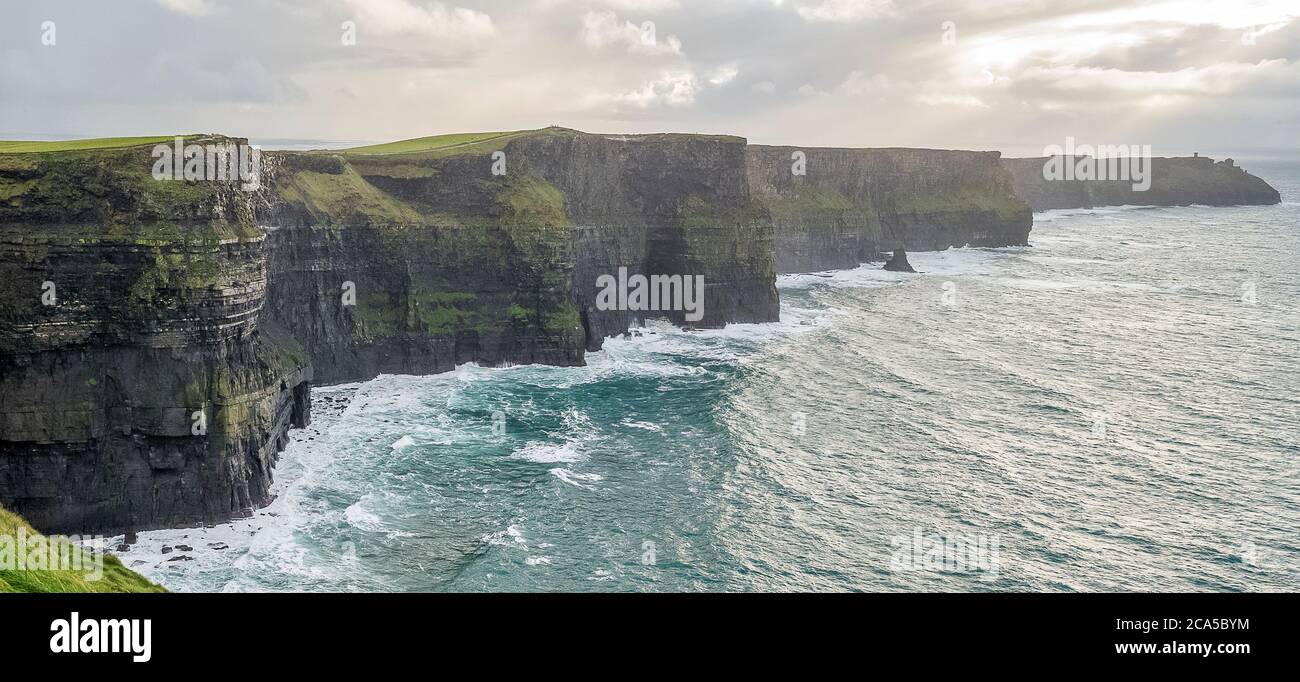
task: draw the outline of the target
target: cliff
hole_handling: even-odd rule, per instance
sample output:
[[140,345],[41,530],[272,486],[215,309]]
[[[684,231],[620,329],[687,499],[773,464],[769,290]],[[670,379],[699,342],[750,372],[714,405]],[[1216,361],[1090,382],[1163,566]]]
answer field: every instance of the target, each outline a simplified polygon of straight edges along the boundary
[[[745,181],[745,141],[739,138],[672,135],[606,137],[553,128],[444,147],[435,139],[425,148],[409,144],[399,153],[285,153],[268,155],[269,181],[259,222],[268,229],[270,288],[265,314],[302,343],[320,382],[368,379],[380,373],[425,373],[446,371],[461,363],[577,365],[606,338],[656,315],[684,324],[684,311],[600,310],[596,304],[596,278],[626,269],[629,274],[702,275],[706,283],[702,318],[694,326],[719,327],[728,323],[776,321],[778,313],[770,220],[752,210]],[[502,174],[492,174],[495,151],[504,152]],[[340,296],[346,289],[356,294],[353,302]]]
[[[1230,159],[1217,162],[1207,156],[1150,158],[1150,186],[1144,190],[1135,190],[1133,180],[1102,180],[1044,179],[1044,167],[1052,157],[1003,159],[1002,163],[1011,174],[1016,194],[1026,200],[1034,211],[1116,205],[1142,205],[1179,206],[1195,204],[1215,206],[1246,205],[1272,205],[1280,202],[1280,194],[1264,180],[1241,169]],[[1059,162],[1075,164],[1081,157],[1058,157]]]
[[225,519],[267,502],[272,468],[289,426],[307,423],[311,369],[297,345],[258,319],[268,284],[264,234],[256,228],[248,194],[219,183],[152,180],[149,146],[102,150],[0,155],[0,501],[42,530],[90,532],[203,523]]
[[[581,365],[586,352],[652,316],[699,328],[778,319],[777,273],[852,267],[898,248],[921,251],[968,245],[994,247],[1026,244],[1031,223],[1030,207],[1013,193],[1012,175],[994,152],[887,149],[804,149],[750,146],[741,137],[678,135],[609,136],[549,127],[545,130],[444,136],[334,152],[269,152],[262,156],[261,186],[244,191],[237,183],[153,179],[152,138],[0,147],[0,501],[45,531],[106,532],[220,522],[268,503],[274,464],[290,429],[309,422],[311,384],[367,380],[383,373],[434,373],[465,363]],[[639,275],[703,280],[702,309],[601,306],[601,280]],[[219,136],[190,136],[194,144],[243,143]],[[791,172],[795,151],[803,152],[806,174]]]
[[[999,165],[999,153],[911,149],[848,149],[753,146],[747,149],[747,175],[752,196],[774,219],[778,272],[802,272],[855,267],[864,262],[880,260],[880,253],[901,246],[913,252],[965,246],[1001,247],[1027,244],[1033,217],[1027,205],[1013,194],[1010,175]],[[792,173],[792,156],[797,152],[804,153],[804,174]]]

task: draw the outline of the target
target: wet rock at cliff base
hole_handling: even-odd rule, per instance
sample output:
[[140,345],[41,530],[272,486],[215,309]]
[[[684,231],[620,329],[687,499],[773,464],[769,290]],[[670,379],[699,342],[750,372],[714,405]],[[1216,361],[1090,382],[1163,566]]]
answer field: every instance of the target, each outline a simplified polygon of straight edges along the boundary
[[904,248],[900,247],[894,251],[892,257],[884,264],[883,269],[889,271],[914,273],[916,272],[907,260],[907,255]]
[[126,552],[130,550],[130,547],[138,542],[138,537],[136,531],[130,530],[124,534],[123,542],[118,545],[116,551],[120,553]]

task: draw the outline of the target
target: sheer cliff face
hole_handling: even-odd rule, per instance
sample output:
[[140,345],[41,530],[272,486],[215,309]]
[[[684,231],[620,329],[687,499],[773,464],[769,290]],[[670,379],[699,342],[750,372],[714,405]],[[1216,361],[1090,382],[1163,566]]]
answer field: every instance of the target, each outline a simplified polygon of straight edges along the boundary
[[[741,137],[675,135],[601,136],[555,131],[548,135],[530,136],[509,145],[507,153],[563,192],[571,221],[574,256],[573,298],[581,316],[587,349],[598,349],[604,337],[620,333],[651,315],[699,327],[720,327],[726,324],[776,321],[779,315],[772,224],[766,213],[752,204],[746,179],[746,145]],[[705,284],[702,319],[689,322],[681,309],[658,312],[602,310],[596,305],[597,279],[603,275],[616,276],[622,267],[631,275],[700,276]]]
[[[777,265],[779,272],[801,272],[854,267],[863,262],[878,260],[880,253],[901,246],[912,252],[966,246],[1001,247],[1027,244],[1032,221],[1031,209],[1013,193],[1010,176],[999,164],[998,152],[984,152],[896,149],[838,149],[749,146],[747,153],[747,177],[755,203],[771,214],[775,227]],[[803,153],[803,174],[795,173],[796,152]]]
[[493,181],[490,156],[443,158],[379,157],[285,154],[267,160],[272,177],[266,207],[258,220],[268,231],[269,298],[263,316],[280,324],[303,344],[321,383],[362,380],[384,373],[420,374],[447,371],[465,362],[576,364],[582,363],[580,319],[569,296],[572,261],[569,228],[558,191],[519,172]]
[[[1215,206],[1276,204],[1280,202],[1280,194],[1260,178],[1244,171],[1231,160],[1216,162],[1210,157],[1151,158],[1150,187],[1142,191],[1136,191],[1132,180],[1048,180],[1044,178],[1044,167],[1049,157],[1004,159],[1002,163],[1012,175],[1016,193],[1027,201],[1034,211],[1114,205],[1156,205],[1165,206],[1198,204]],[[1063,157],[1066,162],[1072,163],[1081,157]]]
[[278,154],[267,162],[272,177],[260,221],[269,230],[271,285],[266,313],[302,341],[322,382],[368,379],[379,373],[444,372],[464,362],[582,364],[584,353],[650,315],[684,323],[684,311],[601,310],[597,305],[597,278],[617,274],[703,275],[706,285],[701,326],[777,320],[771,223],[751,209],[745,178],[745,145],[740,138],[665,135],[615,138],[550,129],[456,149],[392,155],[336,154]]
[[310,371],[293,342],[259,327],[267,277],[263,235],[254,227],[247,195],[230,185],[154,181],[149,174],[153,161],[147,147],[107,151],[0,156],[0,501],[43,529],[89,532],[198,523],[225,519],[267,502],[272,467],[290,424],[307,422]]

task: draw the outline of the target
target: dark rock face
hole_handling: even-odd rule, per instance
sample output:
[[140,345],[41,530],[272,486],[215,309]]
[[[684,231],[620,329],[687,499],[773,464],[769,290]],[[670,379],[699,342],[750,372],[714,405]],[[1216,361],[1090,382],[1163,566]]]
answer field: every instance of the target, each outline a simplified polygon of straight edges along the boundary
[[[598,277],[617,273],[704,276],[703,318],[692,325],[719,328],[727,323],[776,321],[778,314],[771,221],[751,210],[745,175],[745,141],[739,138],[673,135],[606,137],[550,128],[456,156],[414,154],[397,156],[276,154],[267,162],[272,178],[258,222],[268,229],[270,287],[263,314],[301,341],[321,383],[369,379],[381,373],[435,373],[462,363],[581,365],[585,352],[653,316],[685,324],[685,311],[600,310],[596,302]],[[507,174],[493,177],[491,153],[504,151]],[[341,297],[347,286],[356,294],[352,305]]]
[[258,323],[267,281],[263,237],[253,226],[246,196],[227,185],[153,182],[148,148],[108,152],[0,156],[0,184],[10,190],[0,205],[0,497],[0,502],[46,531],[99,532],[214,522],[268,503],[272,469],[289,427],[308,422],[311,369],[292,340]]
[[884,264],[883,269],[889,271],[913,273],[916,272],[907,260],[906,250],[900,247],[895,249],[890,259]]
[[[1208,157],[1151,158],[1150,187],[1142,191],[1135,190],[1132,180],[1049,180],[1044,178],[1044,168],[1053,158],[1009,158],[1001,161],[1011,174],[1016,194],[1026,200],[1034,211],[1104,206],[1137,205],[1181,206],[1195,204],[1215,206],[1246,205],[1269,205],[1281,202],[1279,193],[1264,180],[1241,169],[1230,159],[1218,163]],[[1057,157],[1056,163],[1076,164],[1080,157]]]
[[269,155],[266,164],[270,178],[258,222],[267,229],[269,284],[263,315],[300,341],[320,383],[366,380],[383,373],[425,374],[447,371],[468,361],[491,365],[506,363],[582,364],[582,332],[571,300],[569,280],[573,269],[568,225],[555,202],[559,194],[526,177],[490,182],[490,158],[354,158],[285,153]]
[[[756,203],[770,212],[774,223],[778,271],[784,273],[850,268],[878,259],[880,252],[900,243],[907,249],[923,251],[965,246],[996,247],[1026,245],[1033,218],[1028,206],[1013,194],[1010,175],[998,164],[999,153],[909,149],[846,149],[750,146],[747,151],[747,169],[751,193]],[[792,154],[803,153],[805,175],[794,174]]]
[[[474,362],[488,365],[538,363],[575,366],[582,363],[581,338],[576,316],[554,322],[568,288],[534,282],[531,292],[535,298],[551,297],[552,307],[523,308],[530,290],[511,283],[523,283],[529,264],[495,260],[470,242],[468,229],[414,225],[397,231],[364,227],[337,229],[316,225],[298,225],[273,228],[268,237],[268,264],[272,275],[262,316],[287,330],[304,348],[320,384],[367,380],[382,373],[427,374],[449,371],[459,364]],[[565,270],[557,262],[555,272],[562,278]],[[355,303],[343,297],[348,293],[355,293]]]
[[[506,150],[510,159],[517,158],[564,193],[566,208],[573,224],[573,299],[582,319],[586,349],[597,350],[606,337],[618,334],[654,315],[699,328],[717,328],[727,324],[777,321],[779,315],[772,222],[766,212],[753,206],[746,178],[746,140],[737,137],[673,135],[599,136],[557,130],[549,135],[531,136],[512,143]],[[624,266],[629,274],[700,276],[704,277],[703,320],[687,321],[683,311],[656,312],[600,310],[595,301],[597,277],[616,274]]]

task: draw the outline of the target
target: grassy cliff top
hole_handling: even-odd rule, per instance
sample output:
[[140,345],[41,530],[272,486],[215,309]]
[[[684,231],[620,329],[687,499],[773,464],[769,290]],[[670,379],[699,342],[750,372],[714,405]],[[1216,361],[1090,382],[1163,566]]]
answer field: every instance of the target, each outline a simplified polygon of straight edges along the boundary
[[37,153],[119,148],[172,142],[176,136],[145,136],[143,137],[120,137],[51,141],[0,141],[0,153]]
[[332,153],[372,155],[402,154],[449,151],[459,152],[468,147],[472,147],[485,143],[500,143],[532,131],[510,131],[504,132],[459,133],[431,136],[339,150]]
[[[744,143],[744,139],[732,136],[679,133],[629,134],[596,134],[552,126],[543,129],[442,134],[350,148],[304,152],[311,154],[336,154],[374,156],[415,154],[437,156],[444,156],[478,152],[500,148],[502,144],[516,138],[531,136],[558,135],[587,135],[625,141],[663,139],[670,140],[707,139]],[[176,135],[158,136],[114,137],[48,141],[0,140],[0,154],[33,154],[76,151],[107,150],[141,146],[150,146],[174,141]],[[234,139],[219,135],[208,136],[185,134],[183,138],[211,137],[215,140]]]
[[581,136],[620,141],[655,141],[682,142],[696,140],[709,140],[744,144],[746,139],[733,136],[678,133],[628,134],[605,134],[591,133],[555,126],[540,129],[491,132],[446,134],[338,150],[324,150],[309,153],[318,154],[339,154],[352,156],[418,155],[429,158],[484,153],[500,149],[508,142],[522,138]]
[[[0,507],[0,593],[41,593],[86,592],[113,593],[166,592],[166,590],[125,567],[117,557],[106,554],[103,558],[103,573],[98,579],[92,580],[85,571],[63,570],[5,570],[15,566],[15,558],[5,553],[17,551],[20,528],[25,534],[28,548],[43,537],[20,517]],[[59,554],[70,557],[69,552],[81,552],[85,559],[83,566],[92,566],[88,552],[64,539],[55,539],[60,544]]]

